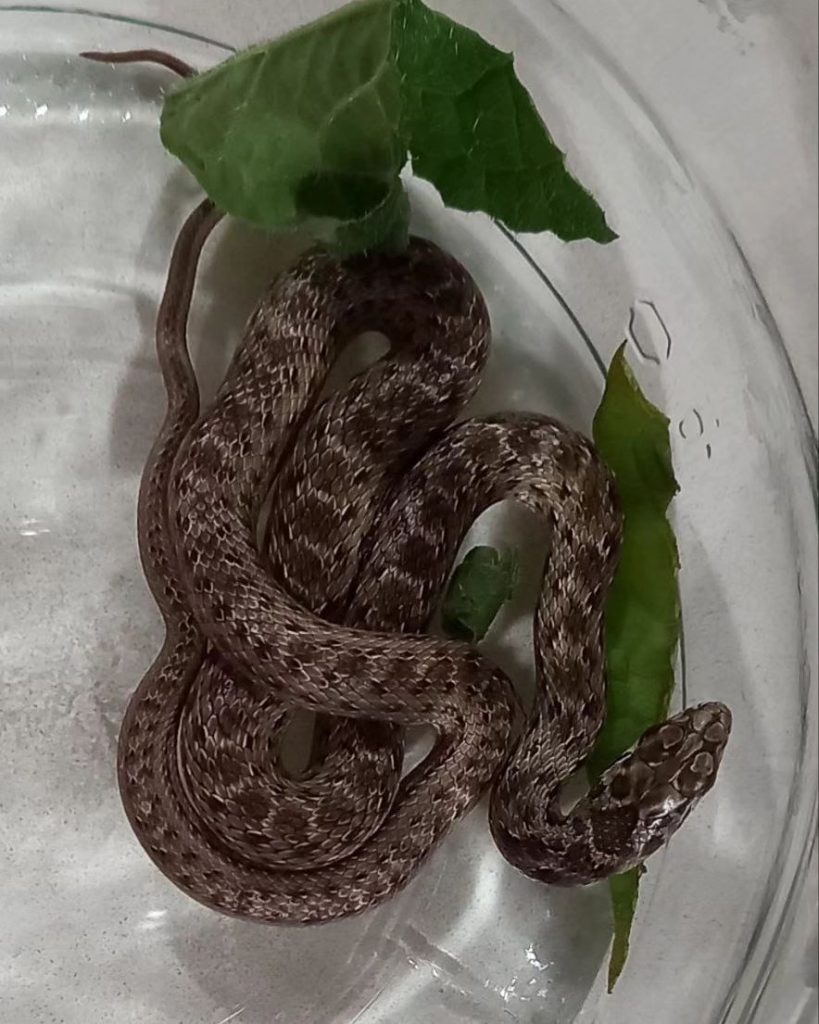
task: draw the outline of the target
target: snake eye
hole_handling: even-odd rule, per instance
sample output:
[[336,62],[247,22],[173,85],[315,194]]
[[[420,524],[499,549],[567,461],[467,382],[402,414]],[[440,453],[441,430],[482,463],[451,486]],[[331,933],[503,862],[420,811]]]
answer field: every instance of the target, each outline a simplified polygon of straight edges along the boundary
[[617,801],[624,801],[628,799],[632,792],[632,787],[630,778],[628,773],[624,771],[617,774],[612,780],[610,784],[610,793],[612,798]]

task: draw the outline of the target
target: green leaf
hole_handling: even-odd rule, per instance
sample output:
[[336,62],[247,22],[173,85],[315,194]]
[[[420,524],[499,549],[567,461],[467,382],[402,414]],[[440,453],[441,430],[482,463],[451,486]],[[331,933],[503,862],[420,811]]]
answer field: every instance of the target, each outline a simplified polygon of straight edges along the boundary
[[[668,517],[669,506],[678,489],[672,462],[668,419],[644,397],[625,359],[625,345],[617,351],[608,374],[605,393],[594,423],[594,440],[602,456],[615,475],[624,514],[624,534],[619,564],[606,607],[606,631],[608,682],[608,716],[587,767],[594,780],[634,745],[646,730],[667,717],[674,684],[674,661],[680,637],[680,610],[678,588],[679,551]],[[624,965],[640,876],[631,873],[611,881],[615,923],[615,942],[610,969],[610,986],[614,985]]]
[[306,226],[316,236],[332,242],[338,231],[347,231],[346,245],[367,246],[373,233],[383,237],[397,230],[384,211],[408,219],[406,205],[396,200],[400,172],[406,161],[406,146],[400,135],[401,98],[399,77],[392,53],[393,0],[361,0],[272,43],[247,50],[182,85],[166,98],[161,121],[162,144],[188,166],[213,201],[227,212],[267,228],[279,230]]
[[454,638],[476,643],[484,638],[504,603],[513,596],[519,577],[519,561],[516,551],[500,552],[490,547],[476,547],[469,552],[453,574],[449,589],[443,605],[442,624],[446,633]]
[[479,210],[497,218],[513,230],[532,232],[551,231],[564,240],[587,238],[606,243],[616,238],[594,198],[566,171],[564,155],[554,143],[531,98],[515,74],[513,56],[490,45],[475,32],[426,7],[420,0],[402,0],[396,15],[395,52],[402,83],[404,133],[408,140],[415,173],[435,184],[447,206],[469,211]]
[[608,715],[589,765],[596,778],[638,740],[644,731],[667,716],[674,683],[674,660],[680,634],[680,614],[677,578],[679,563],[677,544],[667,515],[669,506],[678,489],[673,470],[668,419],[644,397],[625,360],[624,346],[617,352],[609,370],[604,397],[594,422],[594,440],[603,458],[614,473],[624,514],[624,535],[617,572],[607,601],[606,620],[608,679]]
[[638,900],[640,879],[646,868],[638,867],[624,874],[612,877],[609,881],[612,902],[614,926],[614,935],[608,973],[608,993],[612,992],[626,964],[630,946],[630,937]]
[[162,143],[191,170],[220,209],[273,231],[301,229],[343,252],[407,244],[410,208],[399,176],[411,153],[415,171],[437,185],[445,201],[458,208],[483,210],[516,230],[551,230],[564,239],[588,237],[607,242],[614,237],[594,199],[565,171],[563,155],[550,138],[529,97],[515,77],[512,57],[490,46],[475,33],[426,8],[420,0],[359,0],[275,41],[247,50],[183,84],[166,98],[161,119]]

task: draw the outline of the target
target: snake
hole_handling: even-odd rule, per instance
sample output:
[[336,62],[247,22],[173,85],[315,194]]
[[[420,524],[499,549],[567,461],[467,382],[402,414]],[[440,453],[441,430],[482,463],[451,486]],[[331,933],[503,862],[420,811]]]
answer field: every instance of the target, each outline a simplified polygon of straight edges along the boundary
[[[448,832],[488,792],[489,828],[502,857],[530,878],[555,885],[587,885],[638,866],[668,842],[715,783],[731,730],[731,712],[719,701],[688,708],[648,730],[572,807],[564,806],[564,786],[587,762],[607,715],[605,604],[616,570],[624,523],[615,481],[590,439],[552,417],[527,413],[463,418],[481,379],[491,337],[490,314],[467,268],[430,241],[414,237],[404,253],[379,252],[344,258],[313,249],[277,276],[253,311],[217,396],[203,413],[188,347],[188,321],[200,252],[223,215],[206,199],[187,217],[174,246],[156,329],[157,356],[167,399],[166,416],[143,473],[137,512],[140,558],[166,630],[162,649],[128,703],[118,744],[118,780],[125,813],[141,845],[162,873],[188,896],[221,913],[267,924],[317,924],[364,912],[402,891]],[[537,686],[532,706],[523,709],[510,680],[478,647],[428,632],[463,538],[482,511],[511,497],[550,522],[551,542],[532,625]],[[343,388],[325,398],[328,375],[344,346],[367,330],[387,337],[390,352]],[[320,724],[313,762],[300,777],[283,769],[281,740],[295,711],[314,712]],[[405,730],[431,726],[436,738],[431,753],[410,772],[403,772]]]

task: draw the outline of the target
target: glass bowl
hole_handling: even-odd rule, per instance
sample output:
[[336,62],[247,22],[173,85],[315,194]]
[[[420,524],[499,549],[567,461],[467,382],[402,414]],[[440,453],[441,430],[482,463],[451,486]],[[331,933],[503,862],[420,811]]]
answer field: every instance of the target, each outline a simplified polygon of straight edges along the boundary
[[[677,702],[722,698],[735,711],[735,731],[718,786],[667,850],[649,863],[627,972],[612,997],[605,994],[605,965],[611,930],[606,886],[564,893],[529,882],[502,862],[488,836],[483,807],[456,827],[406,892],[389,904],[356,920],[305,930],[265,928],[220,917],[185,898],[151,866],[126,824],[114,782],[115,743],[126,701],[159,647],[162,627],[139,568],[134,527],[138,480],[163,411],[163,393],[153,353],[153,322],[174,235],[199,197],[194,181],[160,146],[156,121],[170,74],[156,67],[92,65],[75,57],[83,49],[165,48],[202,69],[225,58],[229,48],[197,35],[119,17],[41,9],[0,9],[0,295],[3,457],[0,496],[3,670],[0,723],[6,767],[2,799],[2,1019],[37,1024],[210,1022],[360,1024],[403,1022],[737,1024],[752,1022],[803,889],[816,828],[816,449],[806,410],[777,327],[732,235],[656,120],[593,40],[557,7],[475,0],[467,17],[517,56],[519,71],[579,175],[599,196],[621,238],[609,247],[510,234],[484,217],[446,212],[429,186],[410,181],[416,230],[446,245],[468,265],[487,295],[495,328],[494,356],[474,409],[518,408],[549,412],[587,431],[600,396],[604,367],[622,340],[645,390],[672,417],[675,460],[682,488],[674,512],[681,550],[685,638]],[[192,334],[204,390],[212,392],[254,301],[290,251],[240,224],[227,223],[210,244],[197,287]],[[531,675],[529,625],[536,573],[493,633],[488,649],[523,686]],[[470,538],[515,540],[537,568],[544,536],[521,511],[503,505],[480,520]],[[465,18],[463,3],[440,7]]]

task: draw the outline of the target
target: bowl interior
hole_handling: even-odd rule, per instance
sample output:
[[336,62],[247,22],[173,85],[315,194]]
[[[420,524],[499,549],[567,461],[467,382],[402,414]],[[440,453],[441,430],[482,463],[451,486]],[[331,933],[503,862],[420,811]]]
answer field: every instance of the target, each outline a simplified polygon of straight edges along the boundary
[[[156,46],[205,68],[227,55],[219,44],[152,26],[73,13],[0,11],[0,205],[2,424],[6,445],[0,492],[0,557],[7,596],[0,609],[5,674],[0,731],[10,773],[4,785],[4,1007],[18,1021],[282,1021],[540,1021],[673,1021],[680,1001],[697,1021],[750,1020],[748,1009],[794,895],[814,822],[815,778],[810,778],[815,680],[815,507],[809,470],[814,456],[807,420],[776,329],[736,247],[657,125],[592,43],[554,7],[476,2],[469,20],[518,55],[520,73],[581,178],[600,195],[621,239],[609,247],[514,237],[484,218],[445,211],[432,188],[411,181],[416,230],[451,248],[470,269],[487,295],[494,322],[495,350],[474,410],[523,409],[551,413],[586,431],[600,398],[604,367],[624,337],[641,384],[670,417],[681,493],[674,508],[681,551],[685,642],[678,703],[718,698],[732,705],[737,725],[720,783],[665,854],[650,862],[628,974],[611,1000],[600,995],[611,924],[606,887],[563,893],[517,876],[494,851],[481,807],[457,826],[406,893],[361,919],[309,930],[267,929],[222,918],[187,900],[153,869],[125,824],[114,781],[115,739],[127,699],[162,643],[160,622],[138,567],[134,523],[138,480],[163,412],[163,392],[153,354],[153,319],[175,233],[200,196],[192,180],[160,147],[156,119],[170,74],[153,67],[110,68],[77,59],[80,49]],[[212,240],[199,278],[191,336],[204,389],[212,392],[258,295],[294,249],[230,222]],[[518,544],[529,567],[519,596],[492,633],[487,649],[523,688],[532,685],[531,614],[547,540],[543,527],[516,507],[504,504],[481,518],[468,539]]]

